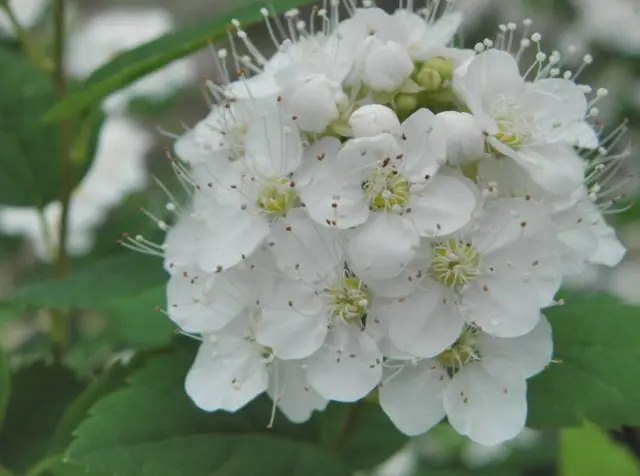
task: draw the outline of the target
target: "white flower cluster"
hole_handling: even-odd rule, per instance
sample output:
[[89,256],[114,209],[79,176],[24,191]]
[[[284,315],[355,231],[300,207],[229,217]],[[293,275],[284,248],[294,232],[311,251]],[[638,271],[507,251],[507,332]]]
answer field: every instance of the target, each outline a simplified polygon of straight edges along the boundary
[[[201,409],[235,411],[265,391],[292,421],[303,421],[329,401],[354,402],[377,390],[381,407],[400,430],[409,435],[422,434],[446,417],[458,432],[483,445],[495,445],[516,436],[524,428],[527,410],[526,380],[546,368],[552,357],[551,327],[540,311],[552,304],[564,277],[581,272],[586,263],[616,264],[625,252],[602,213],[619,199],[611,183],[624,155],[609,154],[624,132],[624,125],[605,136],[596,120],[595,102],[607,94],[576,83],[577,73],[562,71],[560,53],[544,54],[539,47],[540,35],[528,33],[530,23],[501,25],[497,37],[468,50],[451,47],[461,19],[451,2],[434,1],[415,13],[411,1],[391,15],[369,4],[360,9],[344,1],[349,18],[338,22],[338,1],[312,10],[309,23],[296,10],[286,13],[284,29],[265,8],[262,13],[278,52],[267,60],[236,21],[230,34],[231,52],[218,50],[219,69],[228,77],[227,58],[234,61],[241,79],[210,87],[218,103],[205,119],[176,142],[174,168],[193,198],[189,205],[167,204],[177,215],[176,225],[158,224],[168,231],[165,243],[157,246],[140,236],[130,239],[130,247],[163,256],[169,273],[167,314],[187,333],[203,341],[186,381],[186,391]],[[276,35],[287,29],[289,37],[283,41]],[[533,62],[521,67],[530,52]]]

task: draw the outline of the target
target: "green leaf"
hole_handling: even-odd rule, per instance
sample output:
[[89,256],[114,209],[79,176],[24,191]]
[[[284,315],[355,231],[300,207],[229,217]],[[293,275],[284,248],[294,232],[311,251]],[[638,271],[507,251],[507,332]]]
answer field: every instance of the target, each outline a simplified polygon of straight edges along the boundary
[[11,392],[11,378],[9,364],[7,356],[0,350],[0,430],[1,430],[6,416]]
[[322,442],[325,447],[338,453],[351,469],[356,470],[370,469],[384,462],[399,450],[409,440],[406,436],[396,429],[377,403],[361,402],[357,404],[344,404],[332,402],[325,411],[314,416],[322,426]]
[[134,298],[118,300],[111,303],[107,307],[110,329],[115,342],[127,347],[141,348],[158,347],[168,345],[175,334],[175,326],[168,317],[158,311],[159,308],[166,309],[166,296],[165,285],[150,289]]
[[132,252],[126,252],[97,261],[91,262],[77,269],[66,278],[61,280],[47,279],[23,286],[7,298],[8,303],[15,307],[38,307],[54,309],[78,308],[85,309],[98,309],[117,299],[134,297],[165,282],[167,278],[162,268],[162,260]]
[[554,357],[558,362],[531,380],[529,390],[529,425],[536,427],[559,427],[580,425],[584,419],[592,421],[602,427],[613,428],[623,424],[640,425],[640,381],[637,376],[640,365],[640,348],[637,337],[640,333],[640,313],[638,308],[622,304],[619,300],[603,294],[593,294],[565,293],[566,305],[545,311],[552,325],[554,336]]
[[640,476],[640,467],[634,456],[625,448],[615,442],[595,425],[587,423],[581,428],[563,430],[561,436],[561,457],[560,462],[561,476],[601,476],[605,475],[626,476]]
[[[41,115],[55,103],[55,97],[50,79],[44,75],[23,56],[11,50],[0,47],[0,91],[4,91],[0,96],[0,204],[16,206],[42,207],[59,197],[59,187],[61,180],[60,155],[60,131],[58,125],[44,124],[40,121]],[[88,163],[76,164],[73,177],[79,180],[89,165]],[[75,138],[76,127],[75,122],[72,126]]]
[[82,385],[69,370],[58,365],[47,365],[41,361],[19,370],[12,378],[12,392],[10,397],[6,419],[0,435],[0,460],[5,467],[19,473],[44,458],[51,446],[51,439],[67,406],[82,389]]
[[[245,27],[261,20],[260,5],[253,4],[242,8],[222,18],[217,18],[173,32],[156,40],[122,54],[96,71],[89,77],[81,90],[57,104],[43,116],[44,121],[54,121],[67,117],[97,103],[110,94],[129,85],[138,79],[155,71],[178,59],[195,52],[211,43],[219,41],[226,37],[225,29],[233,18],[238,18]],[[275,11],[280,12],[307,2],[304,0],[274,0],[269,2]]]
[[90,409],[97,401],[125,385],[126,378],[137,368],[142,364],[142,359],[136,359],[128,365],[117,363],[104,372],[81,392],[70,404],[66,409],[58,425],[52,440],[51,450],[56,452],[58,451],[62,452],[68,446],[72,439],[74,431],[88,415]]
[[85,466],[89,472],[97,471],[124,476],[173,476],[179,474],[194,476],[263,476],[267,474],[282,476],[294,475],[315,476],[335,475],[347,476],[351,473],[343,464],[313,444],[318,436],[317,426],[312,422],[298,426],[287,422],[281,414],[277,414],[274,429],[266,428],[272,406],[266,397],[258,399],[237,413],[216,412],[208,414],[198,409],[184,393],[184,380],[195,353],[182,349],[150,360],[147,365],[132,376],[130,387],[103,398],[92,408],[90,417],[76,430],[76,437],[66,455],[70,463]]

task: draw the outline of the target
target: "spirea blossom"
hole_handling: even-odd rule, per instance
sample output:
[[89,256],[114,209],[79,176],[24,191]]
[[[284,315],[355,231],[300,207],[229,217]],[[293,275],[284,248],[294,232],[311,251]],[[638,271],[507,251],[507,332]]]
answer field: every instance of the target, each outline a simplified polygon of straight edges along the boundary
[[563,304],[555,296],[565,277],[580,273],[589,262],[615,266],[626,252],[603,217],[618,208],[616,173],[627,152],[618,147],[627,126],[608,130],[596,121],[598,103],[607,93],[579,83],[579,71],[562,71],[560,52],[543,53],[540,34],[530,32],[531,23],[500,25],[497,36],[466,50],[452,46],[464,13],[451,2],[434,1],[417,10],[410,1],[391,14],[367,3],[362,9],[344,1],[348,16],[340,21],[337,2],[333,0],[304,19],[296,9],[285,14],[286,38],[267,9],[261,10],[270,36],[278,51],[267,59],[236,20],[228,31],[230,49],[218,49],[215,56],[224,82],[208,85],[215,102],[208,116],[177,139],[170,161],[192,199],[179,205],[170,194],[173,223],[157,222],[167,233],[164,243],[154,244],[139,236],[126,242],[133,249],[162,256],[169,276],[167,315],[186,333],[202,340],[200,352],[187,378],[187,393],[205,411],[236,411],[265,390],[288,417],[300,422],[330,401],[355,402],[377,391],[381,407],[400,430],[412,436],[425,432],[446,417],[458,432],[483,445],[497,445],[518,435],[525,426],[527,380],[552,363],[552,329],[543,314],[547,307]]

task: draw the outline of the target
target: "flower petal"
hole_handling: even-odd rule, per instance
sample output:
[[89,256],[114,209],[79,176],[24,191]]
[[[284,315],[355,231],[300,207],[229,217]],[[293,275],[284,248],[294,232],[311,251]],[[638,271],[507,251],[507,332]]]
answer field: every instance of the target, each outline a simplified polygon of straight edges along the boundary
[[527,410],[526,391],[526,383],[524,379],[512,378],[508,376],[497,377],[487,373],[479,363],[473,363],[465,366],[455,376],[444,392],[444,406],[449,422],[457,432],[468,437],[478,443],[488,446],[496,445],[513,438],[521,432],[525,424]]
[[358,400],[366,395],[379,384],[382,374],[382,356],[373,340],[366,332],[362,332],[358,327],[335,326],[329,333],[325,344],[321,349],[308,359],[308,378],[311,385],[325,398],[336,401],[351,402]]
[[321,411],[326,408],[328,401],[322,397],[312,388],[308,384],[305,371],[300,361],[277,361],[273,367],[269,382],[268,395],[276,402],[278,407],[285,415],[289,420],[295,423],[301,423],[307,421],[315,410]]
[[348,261],[354,272],[362,278],[370,276],[379,279],[389,279],[398,276],[414,256],[419,243],[419,237],[409,221],[403,217],[390,213],[379,212],[374,214],[374,218],[365,224],[351,235],[347,244]]
[[238,336],[218,335],[213,345],[207,336],[200,347],[194,363],[187,375],[185,384],[186,392],[198,407],[206,411],[224,410],[234,412],[241,408],[267,389],[268,377],[266,366],[262,362],[260,354],[255,350],[249,347],[245,339]]
[[505,375],[526,379],[539,373],[548,365],[552,357],[553,344],[551,326],[545,317],[541,316],[537,326],[529,333],[523,336],[515,338],[497,338],[483,333],[478,336],[478,345],[482,358],[482,364],[486,371],[498,377]]
[[445,415],[443,404],[443,393],[450,380],[444,368],[434,361],[429,360],[420,362],[416,367],[406,363],[403,369],[382,385],[379,390],[379,401],[382,408],[398,429],[407,435],[412,436],[420,435],[433,427],[441,421]]
[[400,350],[406,351],[419,357],[427,358],[436,356],[456,341],[464,327],[464,319],[457,309],[453,295],[446,292],[444,287],[432,281],[425,281],[422,288],[417,290],[407,297],[399,299],[386,308],[389,321],[389,334],[392,341]]
[[439,173],[427,182],[422,192],[411,201],[411,212],[406,215],[413,223],[421,236],[428,237],[448,235],[457,231],[469,223],[477,204],[477,199],[470,185],[466,183],[464,178]]

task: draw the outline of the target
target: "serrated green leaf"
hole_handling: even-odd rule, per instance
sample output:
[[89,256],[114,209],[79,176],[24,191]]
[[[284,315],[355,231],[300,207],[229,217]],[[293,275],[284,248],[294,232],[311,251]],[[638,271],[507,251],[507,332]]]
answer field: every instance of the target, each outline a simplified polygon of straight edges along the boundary
[[561,439],[560,476],[601,476],[605,475],[626,476],[640,476],[640,467],[634,456],[625,448],[615,442],[595,425],[587,423],[582,428],[562,430]]
[[132,252],[126,252],[97,261],[90,262],[76,270],[64,279],[45,279],[23,286],[6,298],[6,303],[14,307],[38,307],[54,309],[76,308],[85,309],[98,309],[117,299],[133,297],[161,284],[166,281],[166,275],[162,268],[162,260]]
[[104,372],[81,392],[69,405],[62,416],[52,439],[51,451],[58,452],[64,451],[72,439],[74,431],[88,415],[91,407],[102,398],[120,388],[124,386],[126,378],[143,362],[136,360],[128,365],[117,363]]
[[529,425],[535,427],[559,427],[580,425],[585,419],[607,428],[614,428],[625,424],[640,425],[640,381],[637,377],[640,366],[640,347],[637,337],[640,333],[640,309],[623,304],[615,298],[602,294],[565,293],[566,305],[545,311],[552,325],[554,336],[554,358],[558,362],[531,380],[528,393],[529,407]]
[[[58,126],[50,124],[43,124],[40,120],[41,115],[55,103],[55,96],[50,79],[44,75],[23,56],[9,49],[0,47],[0,89],[4,92],[0,97],[0,204],[15,206],[41,207],[59,198],[59,187],[61,180],[60,155],[60,132]],[[85,163],[75,164],[73,178],[77,182],[88,168],[90,160]],[[95,142],[95,134],[87,140],[93,140],[93,144],[87,144],[88,153]],[[72,129],[77,132],[77,126],[75,121]]]
[[41,361],[19,370],[12,378],[12,392],[10,397],[6,419],[0,435],[0,460],[5,467],[19,474],[45,457],[51,447],[51,439],[66,407],[82,389],[82,385],[69,370],[58,365],[47,365]]
[[394,454],[408,441],[407,437],[398,430],[383,412],[377,403],[362,402],[356,405],[352,404],[343,404],[332,402],[325,411],[314,416],[322,426],[322,443],[326,448],[339,454],[352,470],[370,469],[384,462]]
[[111,303],[107,308],[109,319],[109,327],[115,342],[127,347],[142,348],[157,347],[168,345],[175,334],[175,325],[162,313],[158,312],[158,308],[166,309],[166,295],[165,286],[161,285],[146,291],[134,298],[118,300]]
[[[157,70],[178,59],[195,52],[209,44],[225,38],[225,29],[235,17],[245,26],[261,21],[260,5],[253,4],[242,8],[222,18],[217,18],[175,31],[156,40],[122,54],[93,73],[87,80],[81,90],[57,104],[44,115],[43,121],[55,121],[72,115],[100,101],[112,93],[131,84],[136,80]],[[268,2],[276,12],[282,12],[288,9],[308,2],[308,0],[273,0]]]
[[90,417],[76,430],[76,436],[66,456],[71,463],[85,466],[90,472],[98,471],[125,476],[172,476],[179,474],[194,476],[235,476],[239,474],[246,476],[271,474],[280,476],[297,475],[313,476],[336,475],[350,475],[349,470],[331,456],[313,445],[318,436],[318,429],[314,422],[298,425],[288,423],[281,414],[277,414],[274,429],[267,428],[271,406],[267,398],[257,399],[241,411],[234,413],[218,412],[207,414],[198,409],[184,393],[184,378],[193,358],[193,352],[181,349],[169,354],[153,359],[131,377],[131,386],[106,397],[93,406]]
[[0,430],[1,430],[6,416],[11,392],[11,378],[9,364],[7,356],[0,350]]

